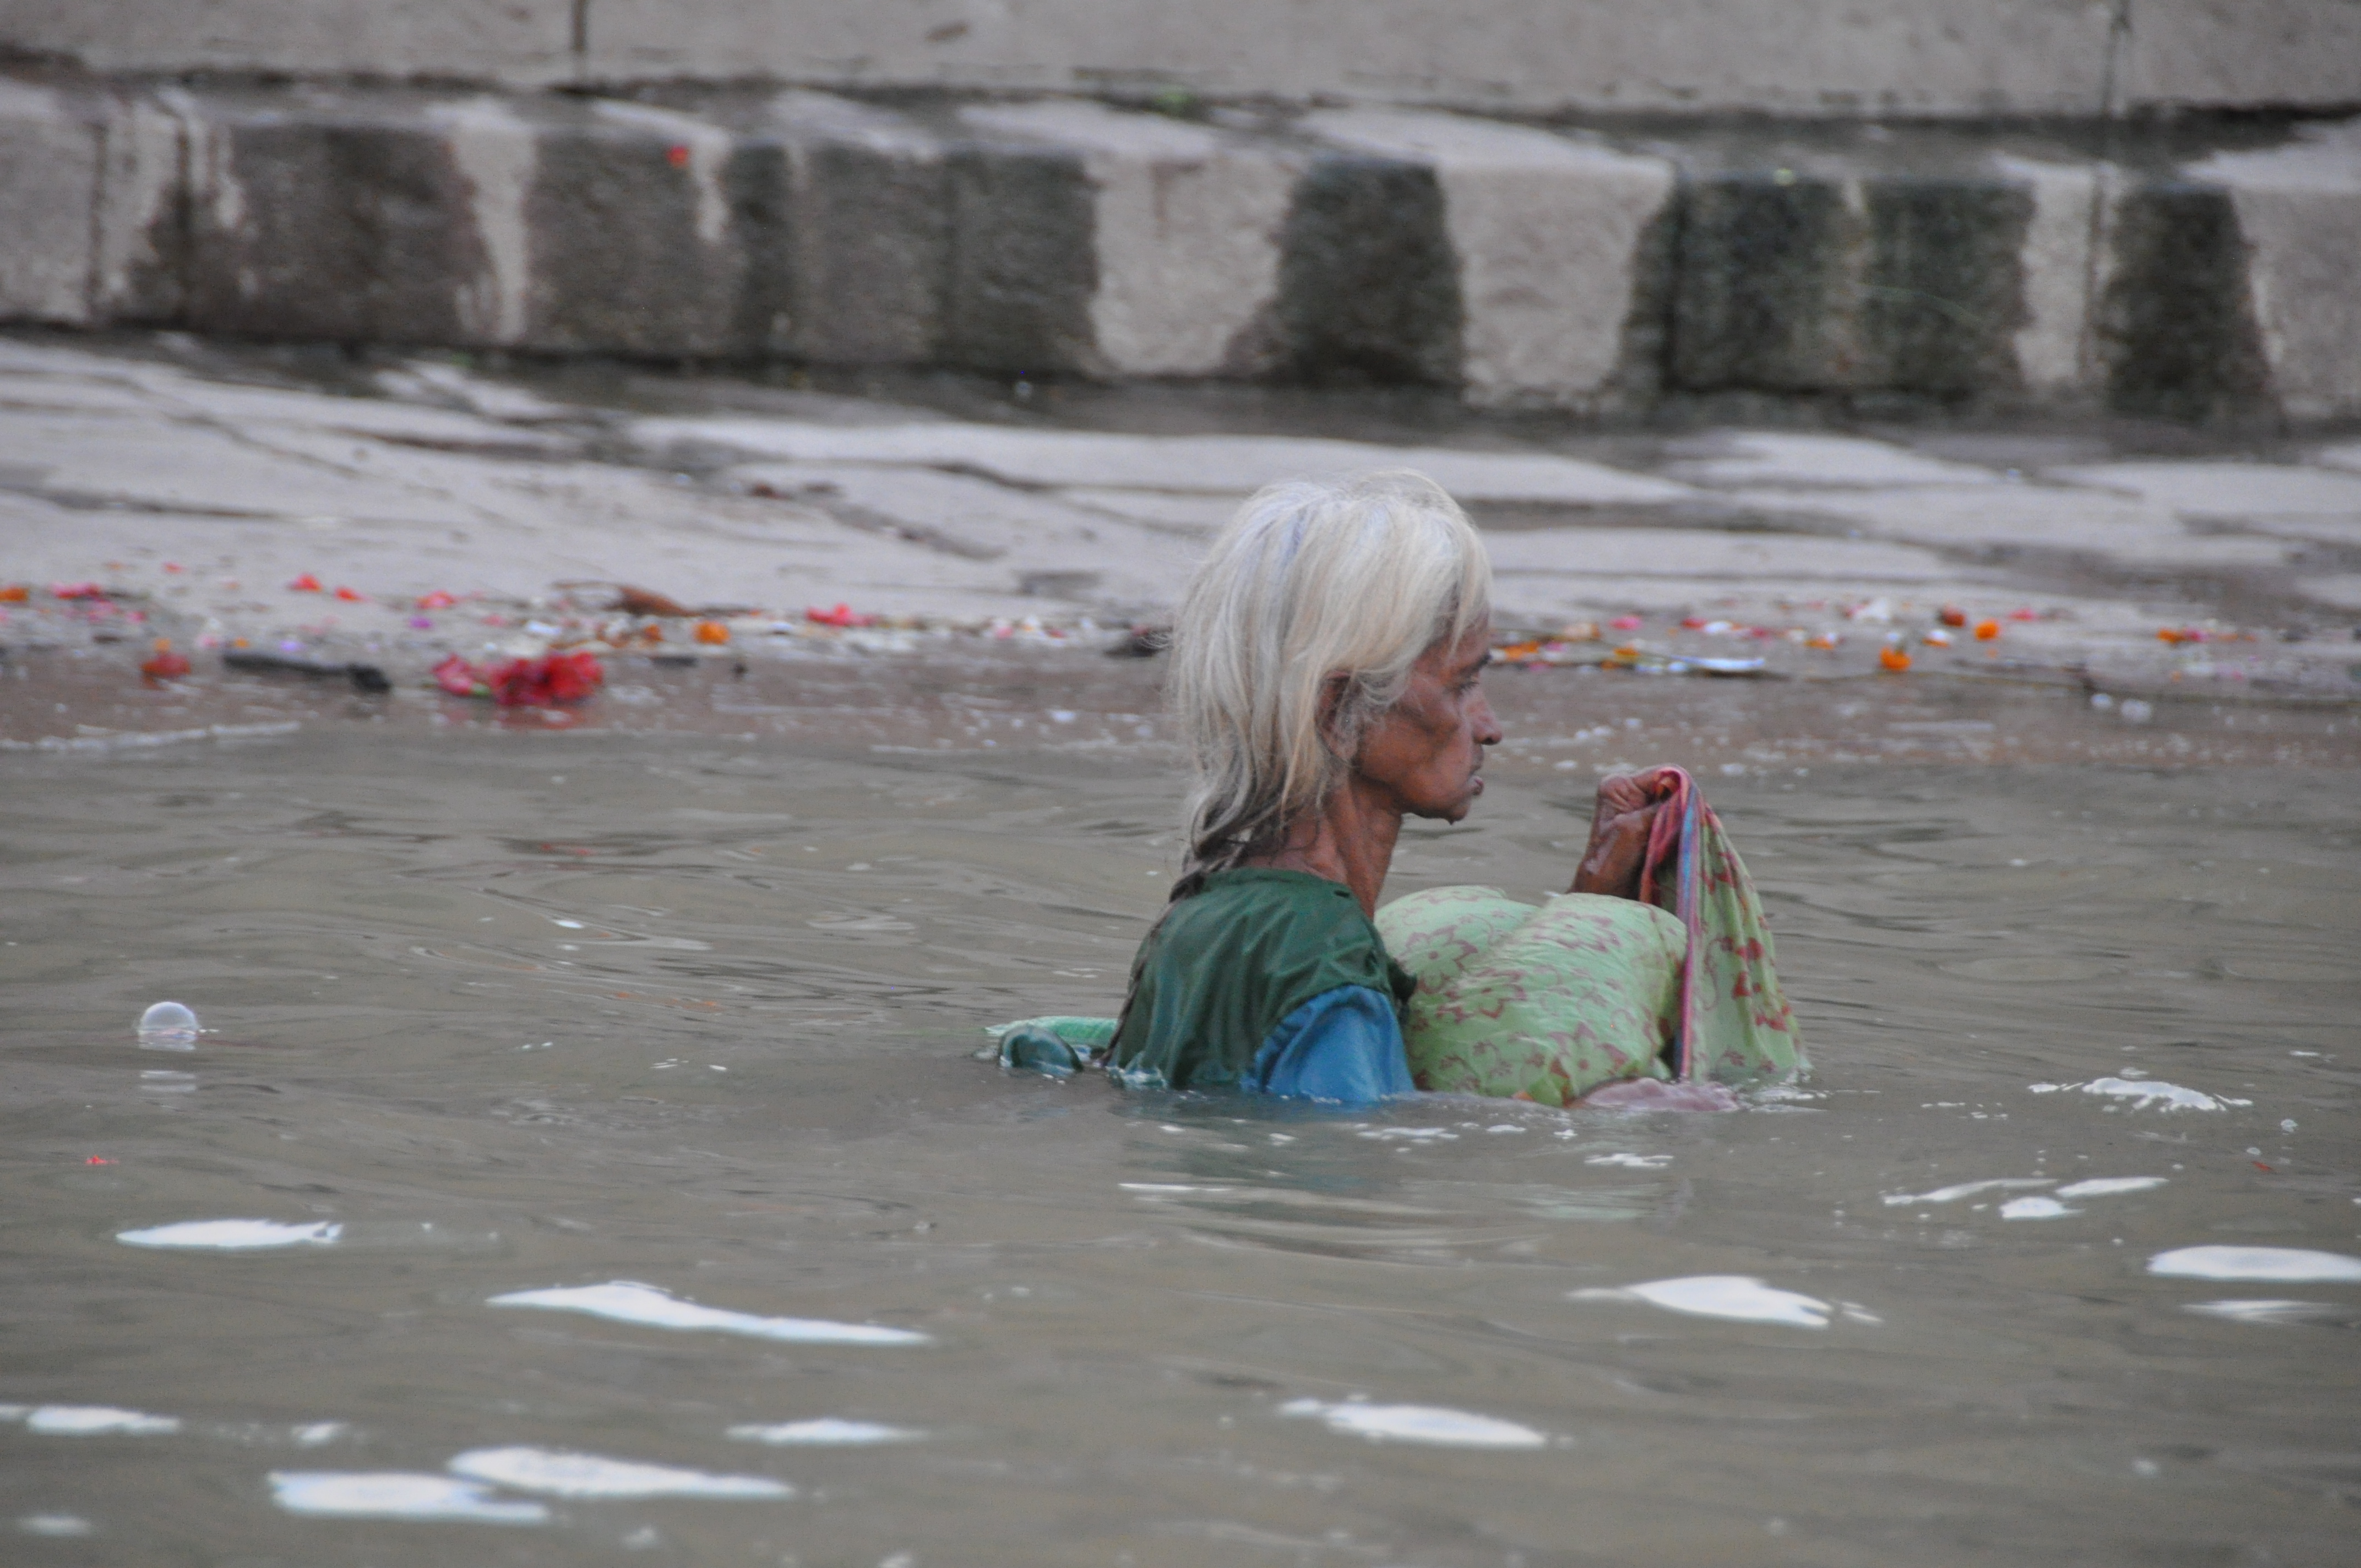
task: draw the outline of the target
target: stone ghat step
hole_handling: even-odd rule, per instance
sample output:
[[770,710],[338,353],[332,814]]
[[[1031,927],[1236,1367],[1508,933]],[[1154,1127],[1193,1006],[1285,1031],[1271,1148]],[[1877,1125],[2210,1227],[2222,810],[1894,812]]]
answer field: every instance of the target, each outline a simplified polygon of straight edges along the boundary
[[1738,393],[2092,408],[2194,420],[2259,415],[2309,421],[2361,416],[2361,119],[2134,138],[2129,132],[1727,126],[1653,137],[1567,131],[1422,110],[1224,110],[1185,120],[1080,99],[870,101],[797,91],[628,98],[315,85],[240,88],[0,77],[0,321],[150,325],[271,338],[844,365],[934,365],[1006,374],[1415,383],[1455,388],[1478,406],[1638,411],[1671,395]]

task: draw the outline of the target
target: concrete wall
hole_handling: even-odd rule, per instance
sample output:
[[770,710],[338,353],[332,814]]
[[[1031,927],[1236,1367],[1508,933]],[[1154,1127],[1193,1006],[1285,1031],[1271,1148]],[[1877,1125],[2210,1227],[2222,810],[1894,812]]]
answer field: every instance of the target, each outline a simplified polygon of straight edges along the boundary
[[574,0],[0,0],[0,46],[27,54],[60,58],[102,71],[206,71],[428,78],[536,84],[565,79],[577,70]]
[[258,337],[834,364],[933,364],[1002,374],[1406,383],[1454,389],[1478,406],[1642,410],[1666,395],[1740,395],[2105,408],[2179,418],[2361,418],[2361,119],[2235,132],[2208,149],[2180,136],[2103,161],[2066,141],[1929,126],[1613,139],[1426,110],[1310,110],[1225,124],[1180,120],[1079,99],[908,99],[893,108],[799,90],[633,99],[389,87],[135,87],[0,79],[0,321],[163,324]]
[[1219,97],[1269,95],[1513,111],[2090,115],[2138,105],[2330,106],[2361,103],[2361,4],[2354,0],[0,0],[0,46],[112,71],[251,71],[505,84],[746,79],[827,87],[924,86],[1119,94],[1178,86]]

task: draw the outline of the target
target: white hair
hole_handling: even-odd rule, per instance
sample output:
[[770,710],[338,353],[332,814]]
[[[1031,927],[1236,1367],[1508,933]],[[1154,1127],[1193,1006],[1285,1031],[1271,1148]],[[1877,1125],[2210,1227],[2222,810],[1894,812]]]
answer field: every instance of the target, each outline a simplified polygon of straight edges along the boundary
[[[1400,699],[1417,659],[1439,641],[1455,642],[1488,617],[1491,574],[1485,548],[1462,510],[1432,479],[1407,470],[1385,470],[1341,479],[1275,484],[1252,496],[1215,541],[1189,585],[1173,630],[1168,699],[1195,762],[1195,787],[1189,806],[1188,858],[1177,897],[1209,873],[1278,846],[1292,825],[1323,805],[1345,778],[1367,725]],[[1338,676],[1344,688],[1331,699],[1324,689]]]

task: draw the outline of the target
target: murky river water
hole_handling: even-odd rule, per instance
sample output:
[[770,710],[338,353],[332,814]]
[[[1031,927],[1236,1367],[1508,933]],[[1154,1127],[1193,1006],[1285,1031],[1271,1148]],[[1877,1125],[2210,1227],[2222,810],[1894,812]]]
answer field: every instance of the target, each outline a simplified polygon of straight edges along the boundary
[[[2361,1497],[2361,1281],[2239,1279],[2219,1252],[2152,1273],[2160,1254],[2231,1246],[2361,1255],[2354,961],[2361,792],[2347,771],[1818,767],[1715,780],[1710,789],[1765,889],[1816,1075],[1735,1116],[1620,1116],[1455,1100],[1329,1115],[1009,1076],[971,1057],[983,1024],[1039,1011],[1107,1012],[1170,873],[1170,759],[1104,751],[843,751],[695,735],[421,733],[336,725],[286,737],[96,755],[0,756],[6,1207],[0,1515],[8,1563],[246,1565],[651,1562],[781,1564],[2349,1563]],[[1588,788],[1544,763],[1507,764],[1468,826],[1410,835],[1393,888],[1481,881],[1535,894],[1568,873]],[[165,996],[194,1006],[209,1031],[189,1053],[137,1049],[132,1022]]]

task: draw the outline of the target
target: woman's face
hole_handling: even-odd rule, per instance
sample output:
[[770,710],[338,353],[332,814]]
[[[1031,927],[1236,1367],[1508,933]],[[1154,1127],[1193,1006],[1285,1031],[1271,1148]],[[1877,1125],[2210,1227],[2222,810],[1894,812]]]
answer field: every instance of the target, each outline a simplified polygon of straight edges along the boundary
[[1491,650],[1488,618],[1455,642],[1436,641],[1418,659],[1402,699],[1367,729],[1355,762],[1356,783],[1385,792],[1404,815],[1456,821],[1465,817],[1484,787],[1479,774],[1485,748],[1499,743],[1503,735],[1480,687],[1480,674]]

